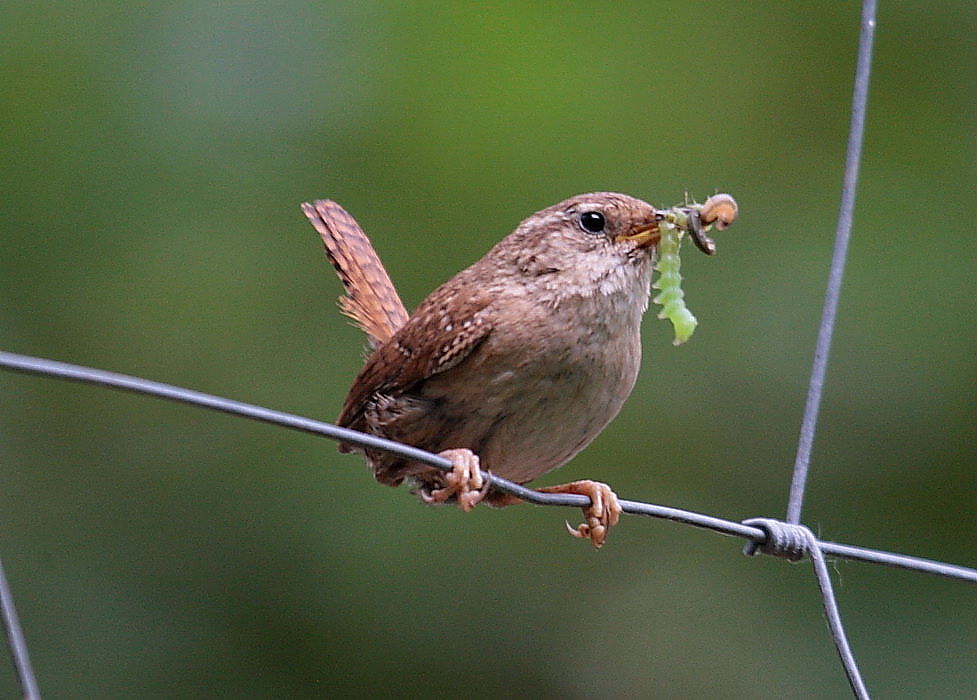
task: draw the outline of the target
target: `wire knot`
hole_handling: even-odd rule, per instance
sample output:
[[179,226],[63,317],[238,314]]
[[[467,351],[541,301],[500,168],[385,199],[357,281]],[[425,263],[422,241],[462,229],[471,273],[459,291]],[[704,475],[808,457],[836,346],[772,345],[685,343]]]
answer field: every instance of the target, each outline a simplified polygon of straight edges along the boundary
[[753,556],[757,551],[769,555],[784,558],[790,561],[798,561],[808,556],[812,548],[817,546],[816,539],[810,529],[803,525],[789,523],[770,518],[754,518],[743,521],[743,524],[761,529],[764,534],[764,539],[750,539],[744,548],[744,555]]

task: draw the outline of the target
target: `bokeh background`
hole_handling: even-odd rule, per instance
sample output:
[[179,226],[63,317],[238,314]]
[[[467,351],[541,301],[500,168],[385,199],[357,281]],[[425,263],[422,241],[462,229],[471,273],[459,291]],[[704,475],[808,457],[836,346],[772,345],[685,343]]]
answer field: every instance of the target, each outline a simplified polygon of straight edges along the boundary
[[[741,202],[741,221],[718,237],[718,257],[685,254],[686,294],[701,324],[691,343],[673,349],[668,324],[646,319],[644,371],[622,414],[587,451],[542,484],[588,477],[609,481],[621,495],[736,518],[783,514],[831,250],[846,141],[859,9],[855,3],[239,3],[5,2],[0,9],[0,348],[130,373],[324,419],[333,419],[361,360],[363,340],[334,307],[340,288],[297,204],[317,196],[340,200],[371,234],[408,306],[477,257],[531,212],[582,191],[618,189],[663,205],[728,190]],[[497,511],[423,507],[405,491],[375,485],[359,458],[339,455],[329,441],[194,408],[6,372],[0,378],[0,545],[43,690],[50,697],[536,696],[541,697],[841,697],[848,689],[824,624],[810,566],[740,556],[741,542],[669,523],[626,517],[599,554],[563,533],[578,512],[525,506]],[[857,213],[804,519],[825,538],[976,565],[977,242],[973,234],[977,145],[977,4],[883,1]],[[833,570],[844,620],[867,683],[881,698],[977,696],[977,591],[966,584],[840,561]],[[0,694],[17,694],[13,671],[0,667]]]

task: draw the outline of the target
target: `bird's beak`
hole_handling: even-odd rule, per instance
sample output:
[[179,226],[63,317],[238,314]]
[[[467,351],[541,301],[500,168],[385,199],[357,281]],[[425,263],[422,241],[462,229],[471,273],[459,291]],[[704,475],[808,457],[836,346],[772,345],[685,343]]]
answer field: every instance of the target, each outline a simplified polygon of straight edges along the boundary
[[658,242],[660,238],[659,223],[657,219],[651,222],[634,228],[631,233],[619,235],[614,242],[625,240],[634,241],[638,248],[646,248]]

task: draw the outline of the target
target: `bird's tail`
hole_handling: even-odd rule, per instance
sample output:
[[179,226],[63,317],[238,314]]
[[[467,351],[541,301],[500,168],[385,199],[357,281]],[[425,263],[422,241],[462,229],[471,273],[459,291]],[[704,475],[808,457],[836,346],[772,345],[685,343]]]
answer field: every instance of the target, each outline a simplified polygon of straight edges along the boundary
[[371,346],[375,348],[393,336],[407,322],[408,314],[394,286],[367,236],[349,213],[333,200],[315,200],[312,204],[302,203],[302,209],[322,239],[328,257],[338,274],[347,293],[338,300],[341,310],[360,328],[367,334]]

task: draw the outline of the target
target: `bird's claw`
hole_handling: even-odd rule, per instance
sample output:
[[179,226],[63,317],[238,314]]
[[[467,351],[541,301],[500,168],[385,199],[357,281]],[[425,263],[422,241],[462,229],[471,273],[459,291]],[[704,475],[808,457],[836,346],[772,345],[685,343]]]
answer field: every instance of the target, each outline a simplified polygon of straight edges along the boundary
[[452,461],[453,469],[441,477],[443,487],[420,493],[421,499],[428,504],[442,503],[453,497],[463,511],[467,512],[484,499],[489,489],[489,483],[483,476],[479,467],[479,458],[470,449],[448,449],[438,455]]
[[595,548],[599,549],[605,541],[609,528],[618,522],[622,509],[616,495],[606,483],[583,480],[539,490],[551,493],[569,493],[587,496],[591,500],[591,504],[583,509],[585,522],[574,528],[567,521],[566,528],[573,537],[590,539]]

